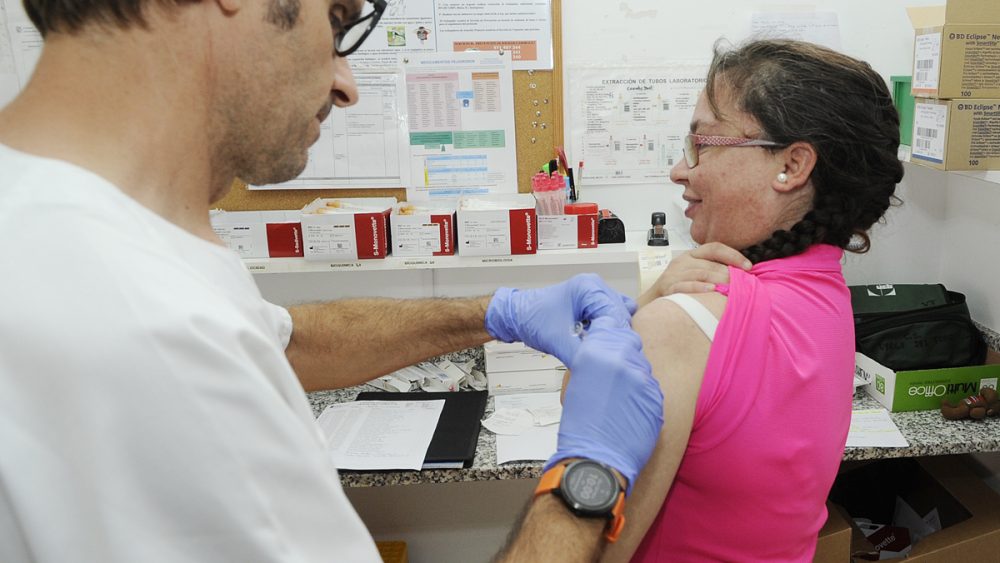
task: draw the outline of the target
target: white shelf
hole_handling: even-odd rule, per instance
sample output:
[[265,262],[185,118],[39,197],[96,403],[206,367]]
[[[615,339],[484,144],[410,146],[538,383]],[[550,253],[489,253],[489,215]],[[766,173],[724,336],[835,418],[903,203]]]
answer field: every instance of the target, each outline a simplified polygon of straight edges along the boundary
[[673,247],[648,247],[639,243],[644,241],[644,234],[629,232],[625,244],[607,244],[591,249],[542,250],[532,255],[479,256],[399,257],[389,256],[383,259],[372,259],[343,262],[311,261],[299,258],[243,259],[251,274],[325,272],[416,270],[462,268],[528,267],[597,264],[637,264],[643,249],[652,248],[679,251]]
[[977,179],[986,182],[996,184],[1000,184],[1000,170],[979,171],[965,170],[944,171],[936,169],[913,162],[909,158],[909,147],[901,146],[900,157],[904,162],[904,166],[907,174],[913,173],[916,174],[924,173],[933,174],[948,174],[955,175]]

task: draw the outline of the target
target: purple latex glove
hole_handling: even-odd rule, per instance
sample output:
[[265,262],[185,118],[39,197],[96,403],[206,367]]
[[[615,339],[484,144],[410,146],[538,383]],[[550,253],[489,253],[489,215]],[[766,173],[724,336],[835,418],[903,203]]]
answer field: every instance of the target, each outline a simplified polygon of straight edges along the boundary
[[608,316],[593,320],[569,366],[571,374],[564,398],[556,452],[546,464],[545,471],[561,459],[582,458],[600,462],[619,471],[628,481],[627,494],[630,494],[636,478],[651,456],[663,424],[663,395],[649,363],[642,352],[640,337],[626,325]]
[[524,290],[501,288],[497,290],[489,304],[485,320],[485,327],[491,336],[503,342],[521,341],[532,348],[555,356],[568,366],[581,343],[576,328],[579,323],[586,323],[598,317],[607,316],[627,327],[636,308],[634,301],[612,289],[596,274],[579,274],[565,282],[544,288]]

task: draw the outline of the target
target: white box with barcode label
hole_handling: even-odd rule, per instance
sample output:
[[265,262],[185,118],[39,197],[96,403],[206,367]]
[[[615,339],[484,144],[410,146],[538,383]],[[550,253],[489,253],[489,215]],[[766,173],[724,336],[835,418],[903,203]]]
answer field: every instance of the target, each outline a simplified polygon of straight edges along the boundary
[[914,96],[944,99],[980,99],[1000,97],[1000,75],[996,66],[1000,56],[1000,3],[996,0],[948,0],[944,10],[925,6],[906,8],[915,31],[911,91]]
[[914,108],[913,139],[911,162],[942,170],[1000,170],[1000,99],[962,100],[917,99]]
[[507,343],[494,340],[484,344],[485,368],[487,372],[500,372],[565,368],[561,361],[556,357],[534,349],[520,342]]

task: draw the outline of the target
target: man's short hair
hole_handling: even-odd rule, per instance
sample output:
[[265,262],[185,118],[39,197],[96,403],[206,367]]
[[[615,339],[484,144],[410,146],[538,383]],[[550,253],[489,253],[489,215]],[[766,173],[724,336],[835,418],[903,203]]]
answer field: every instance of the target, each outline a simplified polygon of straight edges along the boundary
[[50,32],[56,32],[72,34],[77,32],[87,25],[95,24],[125,29],[135,26],[146,27],[145,12],[151,2],[157,2],[165,6],[172,6],[197,0],[24,0],[24,7],[30,19],[44,37]]
[[[50,32],[74,34],[86,26],[93,24],[127,29],[134,26],[146,28],[145,12],[152,2],[157,2],[162,6],[169,8],[188,3],[193,3],[200,0],[23,0],[26,11],[32,22],[44,37]],[[283,29],[291,29],[297,20],[301,9],[300,0],[270,0],[268,10],[267,20]]]

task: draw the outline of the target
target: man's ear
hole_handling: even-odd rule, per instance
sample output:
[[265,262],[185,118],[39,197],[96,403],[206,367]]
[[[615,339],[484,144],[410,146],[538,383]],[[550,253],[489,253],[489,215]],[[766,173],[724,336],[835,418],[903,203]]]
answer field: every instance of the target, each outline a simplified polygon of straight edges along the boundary
[[784,167],[782,173],[777,175],[772,182],[774,189],[780,192],[788,192],[796,190],[808,184],[817,160],[817,154],[815,148],[809,143],[798,141],[788,146],[779,153],[779,161]]

